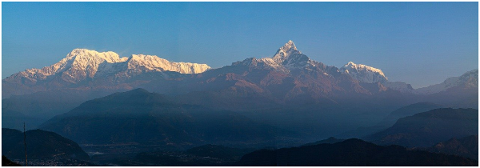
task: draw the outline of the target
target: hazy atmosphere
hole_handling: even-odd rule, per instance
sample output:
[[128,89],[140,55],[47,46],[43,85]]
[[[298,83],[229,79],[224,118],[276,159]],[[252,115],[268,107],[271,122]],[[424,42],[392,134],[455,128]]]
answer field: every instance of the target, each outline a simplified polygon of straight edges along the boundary
[[131,54],[150,54],[173,61],[204,63],[214,68],[218,68],[249,57],[271,57],[276,49],[287,41],[292,39],[302,52],[314,60],[330,65],[340,67],[350,61],[375,67],[381,69],[391,81],[402,81],[411,84],[413,88],[423,87],[441,82],[448,77],[458,76],[467,71],[478,67],[478,8],[475,2],[467,3],[315,3],[147,3],[18,3],[4,2],[2,16],[3,24],[2,79],[29,68],[41,68],[55,63],[75,48],[84,48],[99,51],[113,51],[128,58]]
[[2,166],[22,165],[27,166],[478,166],[478,2],[394,2],[143,2],[2,2]]

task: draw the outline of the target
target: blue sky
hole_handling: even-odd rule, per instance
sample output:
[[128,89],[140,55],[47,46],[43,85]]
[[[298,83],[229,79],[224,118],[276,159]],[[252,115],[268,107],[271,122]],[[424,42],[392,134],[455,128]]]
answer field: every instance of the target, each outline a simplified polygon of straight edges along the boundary
[[339,67],[350,61],[382,69],[390,81],[403,81],[411,84],[415,88],[440,83],[448,77],[458,76],[467,71],[478,68],[478,2],[460,3],[352,3],[328,2],[288,3],[234,3],[230,2],[218,3],[182,3],[178,2],[160,3],[86,3],[22,3],[2,2],[2,79],[11,75],[29,68],[40,68],[56,63],[75,48],[85,48],[101,51],[114,51],[123,56],[134,54],[151,54],[173,61],[205,63],[216,68],[250,57],[271,57],[277,49],[289,40],[294,41],[298,49],[314,60]]

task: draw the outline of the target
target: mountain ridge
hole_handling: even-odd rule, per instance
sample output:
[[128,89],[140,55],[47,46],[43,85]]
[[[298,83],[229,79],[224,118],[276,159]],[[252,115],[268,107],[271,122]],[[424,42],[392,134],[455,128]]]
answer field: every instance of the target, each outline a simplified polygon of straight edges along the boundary
[[41,129],[52,131],[76,141],[80,143],[95,144],[117,144],[134,143],[146,145],[159,146],[171,149],[178,149],[206,143],[243,144],[268,143],[275,140],[277,136],[284,137],[290,134],[297,135],[290,131],[278,129],[274,127],[254,121],[238,113],[223,110],[223,111],[214,110],[197,105],[191,105],[172,102],[160,94],[148,92],[144,89],[135,89],[130,91],[112,94],[104,97],[91,100],[83,103],[69,112],[55,116],[40,126]]
[[464,88],[478,87],[478,69],[474,69],[464,73],[460,76],[447,78],[446,80],[441,83],[432,85],[425,87],[419,88],[415,90],[417,93],[424,94],[433,94],[448,90],[448,89],[460,86],[466,87]]
[[341,72],[345,73],[350,75],[361,82],[370,83],[374,83],[378,82],[383,83],[387,81],[388,81],[388,79],[384,74],[382,70],[369,66],[361,64],[354,64],[356,63],[350,61],[342,67],[340,69]]
[[[188,62],[172,62],[154,55],[133,54],[129,57],[121,57],[116,53],[111,51],[101,52],[85,49],[74,49],[64,58],[55,64],[38,69],[29,69],[12,75],[2,80],[3,85],[7,87],[2,92],[3,97],[8,97],[13,94],[18,94],[33,93],[37,91],[49,90],[50,87],[57,87],[74,85],[93,80],[108,77],[112,77],[116,80],[125,80],[143,73],[154,72],[166,72],[170,71],[182,74],[198,74],[212,68],[205,64],[192,63]],[[168,74],[163,74],[167,76]]]
[[[83,61],[74,65],[85,69],[81,71],[67,71],[73,62],[58,65],[56,70],[60,69],[62,73],[51,75],[35,82],[23,77],[4,79],[2,83],[3,110],[44,118],[67,112],[86,101],[108,95],[117,92],[122,92],[137,88],[143,88],[149,91],[167,95],[181,103],[200,105],[214,109],[236,111],[282,108],[293,109],[304,106],[304,111],[314,111],[319,108],[325,108],[329,113],[333,109],[348,110],[347,106],[358,107],[355,113],[364,114],[374,117],[379,117],[382,112],[393,110],[401,106],[431,99],[437,99],[443,104],[452,104],[461,107],[465,104],[470,107],[478,103],[473,99],[464,95],[472,96],[470,89],[460,93],[454,90],[441,96],[426,97],[415,95],[410,85],[400,82],[384,82],[366,83],[354,78],[351,74],[343,73],[339,68],[315,61],[300,52],[293,42],[289,41],[275,52],[271,57],[261,58],[248,58],[220,68],[211,69],[197,74],[185,74],[152,67],[166,60],[153,56],[133,54],[130,58],[120,57],[112,52],[105,52],[96,59]],[[66,58],[74,61],[78,54],[85,57],[101,53],[86,50],[77,49]],[[67,74],[81,74],[85,79],[75,83],[68,82],[63,79],[74,79]],[[381,70],[375,68],[380,77],[388,79],[385,75],[380,75]],[[91,74],[94,78],[86,78]],[[117,73],[118,68],[123,70]]]

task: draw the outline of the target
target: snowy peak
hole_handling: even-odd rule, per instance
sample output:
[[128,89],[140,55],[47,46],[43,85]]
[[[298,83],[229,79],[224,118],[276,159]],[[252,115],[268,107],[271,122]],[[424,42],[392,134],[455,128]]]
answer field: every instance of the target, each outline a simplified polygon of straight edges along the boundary
[[276,54],[271,58],[274,62],[287,69],[295,69],[302,68],[311,67],[315,66],[315,62],[311,60],[310,59],[310,58],[303,54],[298,50],[297,49],[294,43],[290,40],[276,52]]
[[114,52],[110,51],[105,52],[101,52],[101,53],[94,50],[82,49],[74,49],[73,51],[68,54],[67,54],[66,58],[82,57],[89,58],[94,57],[103,59],[108,62],[122,62],[127,60],[127,58],[126,57],[120,58],[118,54]]
[[287,52],[297,50],[297,49],[294,43],[292,42],[294,41],[289,40],[286,44],[279,49],[280,50],[285,51],[283,52]]
[[9,80],[14,80],[17,78],[25,78],[29,80],[29,83],[35,83],[40,80],[48,80],[48,78],[56,76],[69,83],[76,83],[89,78],[92,79],[98,76],[121,74],[119,75],[122,76],[128,77],[145,72],[156,71],[156,72],[171,71],[178,72],[184,74],[192,74],[201,73],[211,68],[205,64],[178,62],[172,62],[156,56],[146,55],[133,55],[129,58],[125,57],[121,57],[116,53],[111,51],[105,52],[98,52],[94,50],[82,49],[74,49],[64,58],[58,62],[50,66],[45,67],[41,69],[28,69],[25,71],[12,75]]
[[350,61],[341,68],[339,70],[343,73],[350,75],[352,78],[356,79],[360,82],[367,83],[376,83],[378,82],[389,89],[398,91],[404,93],[414,93],[414,90],[411,85],[404,82],[389,82],[388,79],[382,71],[382,70],[369,66],[361,64],[354,64],[356,63]]
[[369,66],[361,64],[354,64],[356,63],[349,61],[351,62],[349,62],[345,65],[342,67],[349,69],[365,70],[366,71],[377,73],[386,78],[383,72],[379,69]]
[[290,57],[292,55],[302,54],[301,53],[301,52],[297,50],[297,49],[294,43],[290,39],[285,45],[278,49],[273,58],[276,62],[280,63],[284,61]]
[[129,58],[125,57],[120,58],[118,54],[114,52],[110,51],[106,52],[98,52],[94,50],[82,49],[75,49],[67,55],[66,58],[57,63],[52,66],[55,67],[63,67],[64,72],[58,71],[51,71],[57,73],[62,73],[62,79],[69,82],[74,83],[83,80],[87,78],[93,78],[99,70],[99,66],[103,64],[110,63],[118,63],[127,61]]
[[184,74],[196,74],[201,73],[211,68],[205,64],[201,64],[186,62],[171,62],[167,60],[154,55],[133,54],[128,63],[128,69],[131,69],[139,71],[159,71],[157,72],[166,71],[171,71],[178,72]]
[[248,58],[242,61],[232,63],[232,66],[236,66],[240,65],[261,68],[273,69],[278,71],[289,72],[290,70],[297,69],[306,68],[315,66],[317,62],[311,60],[305,55],[298,51],[294,43],[290,39],[284,46],[280,47],[273,57],[259,58],[261,59],[252,58]]
[[379,82],[383,83],[387,81],[388,81],[388,79],[381,70],[373,67],[361,64],[356,64],[353,62],[349,62],[343,66],[340,70],[342,72],[349,75],[355,79],[359,80],[360,82],[369,83],[374,83]]

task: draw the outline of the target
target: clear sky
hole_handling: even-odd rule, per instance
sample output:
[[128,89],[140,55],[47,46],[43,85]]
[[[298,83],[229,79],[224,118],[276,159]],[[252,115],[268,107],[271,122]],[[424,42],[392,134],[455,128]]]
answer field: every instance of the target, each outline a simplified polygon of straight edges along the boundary
[[280,3],[231,3],[182,3],[178,2],[160,3],[85,3],[22,3],[2,2],[2,79],[20,71],[31,68],[40,68],[56,63],[75,48],[85,48],[100,51],[113,51],[123,56],[134,54],[145,54],[156,55],[171,61],[178,61],[204,63],[216,68],[250,57],[271,57],[277,49],[290,40],[294,41],[298,49],[314,60],[330,65],[341,67],[349,61],[372,66],[383,70],[390,81],[403,81],[411,84],[415,88],[443,82],[447,77],[459,76],[467,71],[478,68],[478,2],[458,3],[342,3],[338,2]]

